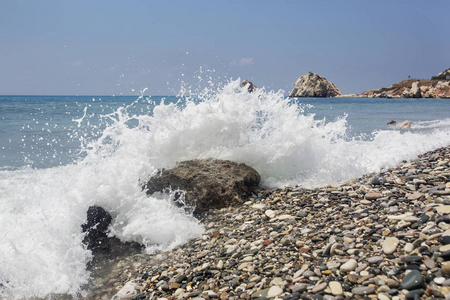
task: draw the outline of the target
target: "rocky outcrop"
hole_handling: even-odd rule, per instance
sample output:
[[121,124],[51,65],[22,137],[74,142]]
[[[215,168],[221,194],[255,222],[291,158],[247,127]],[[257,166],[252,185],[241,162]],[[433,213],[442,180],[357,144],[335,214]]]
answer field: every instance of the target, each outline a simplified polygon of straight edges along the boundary
[[405,120],[407,121],[404,121],[397,125],[397,128],[400,129],[407,129],[411,128],[412,122],[409,120]]
[[434,80],[405,80],[385,88],[375,90],[371,90],[363,92],[362,96],[374,98],[450,98],[450,81]]
[[450,68],[445,71],[440,73],[436,76],[433,76],[431,80],[405,80],[392,85],[386,88],[366,91],[361,94],[362,97],[381,98],[450,98]]
[[230,161],[218,160],[191,160],[178,163],[174,168],[168,170],[162,169],[146,183],[144,187],[149,195],[158,192],[166,192],[170,190],[181,190],[185,192],[177,195],[176,201],[184,202],[188,206],[194,207],[194,215],[199,216],[214,208],[222,208],[242,203],[244,199],[257,189],[261,178],[257,171],[246,165]]
[[241,83],[241,87],[249,86],[248,87],[248,89],[247,87],[249,93],[251,93],[255,91],[256,91],[257,87],[250,81],[249,80],[245,80]]
[[432,80],[450,80],[450,68],[446,70],[433,77],[432,76]]
[[310,72],[302,76],[295,82],[294,87],[290,93],[289,97],[334,97],[338,96],[342,94],[339,88],[335,85],[323,77],[314,73]]

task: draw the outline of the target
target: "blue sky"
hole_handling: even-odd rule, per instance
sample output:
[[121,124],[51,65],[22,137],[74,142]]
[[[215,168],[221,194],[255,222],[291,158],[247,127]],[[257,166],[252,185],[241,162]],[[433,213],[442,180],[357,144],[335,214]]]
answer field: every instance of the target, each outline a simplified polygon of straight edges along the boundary
[[73,95],[134,95],[146,87],[148,95],[171,95],[179,92],[182,82],[194,89],[206,85],[210,76],[216,85],[232,78],[250,79],[255,85],[271,90],[283,90],[288,94],[298,77],[310,71],[317,73],[332,81],[345,93],[355,93],[370,89],[380,88],[408,78],[428,78],[450,67],[450,28],[448,24],[449,0],[424,1],[409,0],[369,1],[360,0],[352,1],[223,1],[219,0],[197,1],[157,1],[29,0],[0,0],[0,94]]

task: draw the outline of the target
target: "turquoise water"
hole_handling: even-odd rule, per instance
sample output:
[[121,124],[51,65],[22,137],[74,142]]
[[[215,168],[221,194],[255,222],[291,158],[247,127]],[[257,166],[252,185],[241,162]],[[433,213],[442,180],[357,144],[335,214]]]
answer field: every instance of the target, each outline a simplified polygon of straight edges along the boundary
[[[145,245],[147,253],[169,250],[203,234],[204,228],[197,220],[173,204],[170,195],[147,196],[141,187],[142,182],[161,168],[169,168],[179,161],[198,158],[227,159],[248,164],[261,173],[261,185],[266,187],[297,186],[318,186],[341,182],[396,165],[403,160],[411,159],[423,152],[450,145],[450,100],[367,99],[349,98],[323,99],[288,99],[280,92],[259,90],[251,94],[236,81],[231,81],[220,89],[186,97],[0,96],[0,255],[0,298],[9,299],[48,297],[53,294],[80,295],[90,275],[85,266],[93,257],[82,244],[81,225],[85,222],[87,208],[91,205],[103,206],[113,217],[110,233],[123,241],[135,241]],[[393,119],[398,122],[412,120],[412,128],[401,130],[385,124]]]

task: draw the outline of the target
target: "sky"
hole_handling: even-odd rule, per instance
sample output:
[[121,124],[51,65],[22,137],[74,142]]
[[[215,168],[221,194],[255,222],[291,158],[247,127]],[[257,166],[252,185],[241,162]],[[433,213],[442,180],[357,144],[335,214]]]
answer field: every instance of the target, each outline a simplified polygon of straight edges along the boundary
[[57,0],[0,0],[0,95],[139,95],[145,89],[145,95],[176,95],[182,86],[195,91],[209,85],[216,87],[231,80],[250,79],[256,86],[275,91],[282,90],[288,95],[298,77],[309,72],[317,73],[337,85],[343,93],[356,93],[384,87],[408,78],[428,79],[450,67],[450,27],[448,23],[450,1],[387,0],[367,1],[362,0],[330,1],[312,0],[258,1],[210,0],[177,1]]

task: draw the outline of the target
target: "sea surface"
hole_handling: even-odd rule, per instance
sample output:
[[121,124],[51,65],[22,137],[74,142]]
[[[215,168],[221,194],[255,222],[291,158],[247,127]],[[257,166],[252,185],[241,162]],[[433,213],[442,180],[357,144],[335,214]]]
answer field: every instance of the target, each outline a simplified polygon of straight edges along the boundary
[[[100,205],[109,211],[114,218],[110,233],[125,241],[135,241],[145,244],[147,254],[171,249],[201,235],[204,229],[198,221],[173,204],[170,195],[148,197],[141,189],[141,184],[159,168],[171,168],[177,161],[199,158],[227,159],[245,163],[255,168],[262,175],[262,186],[279,187],[286,185],[310,187],[334,184],[394,166],[423,152],[450,145],[450,100],[426,99],[308,98],[293,99],[284,96],[284,92],[259,89],[254,93],[248,93],[236,79],[212,91],[206,90],[196,95],[168,96],[0,96],[0,298],[9,299],[38,297],[45,298],[53,294],[81,295],[90,275],[85,266],[93,257],[82,244],[81,226],[85,221],[87,208],[91,205]],[[399,129],[394,125],[386,125],[391,119],[400,123],[406,120],[412,121],[411,129]]]

